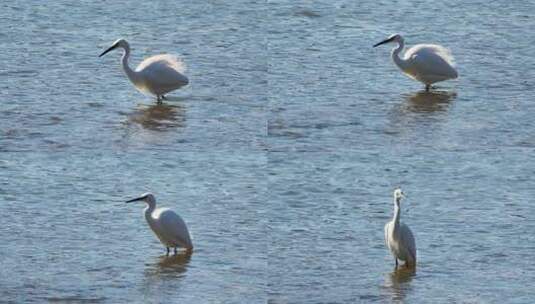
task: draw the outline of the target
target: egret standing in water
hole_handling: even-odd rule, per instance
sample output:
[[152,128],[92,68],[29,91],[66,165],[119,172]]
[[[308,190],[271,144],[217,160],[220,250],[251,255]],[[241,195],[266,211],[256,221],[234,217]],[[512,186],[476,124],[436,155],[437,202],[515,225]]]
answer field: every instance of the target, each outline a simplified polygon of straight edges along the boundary
[[394,192],[394,215],[392,220],[385,225],[385,241],[388,248],[394,257],[396,268],[398,267],[398,259],[405,261],[405,266],[412,267],[416,266],[416,246],[414,237],[409,227],[403,223],[400,222],[400,209],[401,199],[405,197],[401,189],[397,188]]
[[398,44],[397,48],[393,49],[391,55],[394,62],[402,71],[405,74],[411,78],[421,82],[426,85],[425,86],[427,92],[433,84],[441,81],[458,78],[458,74],[454,66],[454,60],[449,50],[442,46],[431,44],[419,44],[410,48],[405,52],[404,56],[400,57],[400,53],[404,47],[404,40],[400,34],[394,34],[387,39],[374,45],[374,47],[387,43],[394,42]]
[[130,47],[127,41],[123,39],[119,39],[110,47],[98,56],[100,57],[117,48],[122,48],[124,52],[122,58],[122,66],[125,73],[129,79],[138,90],[155,95],[159,103],[164,98],[164,95],[186,85],[190,82],[187,77],[183,75],[185,68],[183,62],[174,56],[167,54],[158,55],[147,58],[140,63],[134,71],[128,66],[128,61],[130,54]]
[[147,205],[144,211],[145,217],[150,227],[167,250],[167,255],[169,255],[170,248],[174,248],[174,253],[177,254],[177,247],[185,248],[189,253],[193,248],[189,232],[185,223],[180,216],[168,208],[156,208],[156,200],[152,193],[146,193],[141,196],[130,200],[125,203],[129,203],[139,201],[144,201]]

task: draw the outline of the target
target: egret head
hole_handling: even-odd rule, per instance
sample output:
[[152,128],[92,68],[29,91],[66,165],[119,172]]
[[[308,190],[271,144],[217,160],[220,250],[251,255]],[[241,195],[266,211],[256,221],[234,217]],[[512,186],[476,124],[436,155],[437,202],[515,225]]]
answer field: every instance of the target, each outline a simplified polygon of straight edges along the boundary
[[392,34],[386,39],[374,45],[373,47],[376,47],[383,44],[394,42],[398,43],[402,43],[403,41],[403,39],[401,35],[397,34]]
[[116,40],[111,46],[98,56],[101,57],[107,53],[119,47],[121,47],[125,49],[129,49],[129,45],[127,41],[126,40],[121,38],[121,39]]
[[402,188],[398,188],[394,190],[394,196],[395,200],[399,202],[402,199],[400,198],[405,198],[405,194],[404,193],[401,189]]
[[136,198],[126,201],[126,203],[129,203],[137,201],[143,201],[149,204],[154,203],[155,203],[155,198],[153,194],[149,192],[147,192]]

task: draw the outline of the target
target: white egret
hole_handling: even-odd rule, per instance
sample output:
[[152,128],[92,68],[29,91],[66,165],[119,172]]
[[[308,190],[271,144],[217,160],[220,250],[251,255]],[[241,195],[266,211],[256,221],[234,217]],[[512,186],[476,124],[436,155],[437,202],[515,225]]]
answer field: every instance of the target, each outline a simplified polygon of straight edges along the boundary
[[409,227],[403,223],[400,222],[400,208],[401,198],[406,197],[400,188],[394,190],[394,215],[392,220],[385,225],[385,241],[388,248],[394,257],[396,268],[398,267],[398,259],[405,261],[405,266],[416,266],[416,246],[414,237]]
[[400,53],[404,46],[404,40],[400,34],[395,34],[384,40],[374,45],[373,47],[392,42],[398,43],[398,47],[393,49],[391,55],[394,62],[402,71],[405,74],[411,78],[421,82],[426,85],[424,86],[428,92],[432,84],[442,81],[457,78],[458,74],[454,66],[454,60],[449,50],[442,46],[431,44],[419,44],[410,48],[405,52],[404,56],[400,57]]
[[150,227],[167,250],[167,255],[169,255],[170,248],[174,248],[174,253],[177,254],[177,247],[181,247],[191,251],[193,248],[189,232],[185,223],[180,216],[168,208],[156,208],[156,201],[154,195],[150,193],[146,193],[141,196],[130,200],[125,203],[128,203],[138,201],[143,201],[149,205],[145,208],[144,213],[146,219]]
[[128,61],[130,54],[130,47],[127,41],[123,39],[120,39],[115,42],[98,57],[100,57],[117,48],[123,48],[124,52],[122,58],[122,65],[124,72],[137,89],[143,92],[152,94],[157,97],[158,102],[165,98],[163,95],[186,85],[190,82],[187,77],[183,75],[185,70],[185,66],[181,60],[174,56],[167,54],[158,55],[147,58],[140,63],[134,71],[128,66]]

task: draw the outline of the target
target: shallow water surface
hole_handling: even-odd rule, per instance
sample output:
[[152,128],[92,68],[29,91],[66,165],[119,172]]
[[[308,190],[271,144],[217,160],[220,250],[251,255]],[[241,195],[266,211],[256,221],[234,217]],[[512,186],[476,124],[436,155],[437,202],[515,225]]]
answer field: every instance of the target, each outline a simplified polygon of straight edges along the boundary
[[[0,5],[0,63],[0,211],[3,215],[0,227],[0,298],[7,303],[76,302],[303,303],[405,302],[410,303],[532,303],[535,292],[527,287],[535,283],[535,212],[530,202],[535,193],[535,148],[533,48],[535,7],[532,3],[457,1],[447,3],[362,1],[196,2],[131,1],[122,3],[9,1]],[[162,52],[180,54],[187,65],[191,86],[171,94],[163,105],[137,92],[122,73],[118,51],[96,57],[118,37],[128,38],[132,48],[131,66],[148,56]],[[394,32],[402,33],[408,46],[418,43],[440,43],[450,48],[458,64],[460,79],[438,84],[434,92],[424,92],[422,85],[402,75],[389,58],[390,46],[370,47]],[[124,201],[146,191],[153,191],[159,205],[174,208],[188,224],[195,246],[194,253],[168,257],[143,220],[143,203],[125,205]],[[402,203],[402,219],[415,233],[419,259],[416,271],[394,270],[394,262],[383,242],[383,226],[393,216],[392,189],[400,185],[409,197]]]

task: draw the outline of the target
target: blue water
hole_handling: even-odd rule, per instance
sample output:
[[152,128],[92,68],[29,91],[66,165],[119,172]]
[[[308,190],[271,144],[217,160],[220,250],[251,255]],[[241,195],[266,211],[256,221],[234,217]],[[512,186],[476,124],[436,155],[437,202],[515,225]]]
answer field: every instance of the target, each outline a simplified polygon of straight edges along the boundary
[[[374,1],[184,2],[179,1],[59,2],[9,1],[0,4],[0,209],[0,298],[7,303],[73,302],[112,303],[132,302],[247,303],[353,303],[357,302],[458,303],[532,303],[535,293],[530,287],[535,281],[535,213],[531,201],[535,194],[534,78],[535,5],[529,2],[454,1],[435,3],[421,1],[381,2]],[[175,93],[162,105],[136,91],[121,71],[118,51],[98,59],[98,55],[119,37],[127,38],[132,48],[131,67],[150,55],[161,53],[179,54],[187,64],[190,86]],[[396,31],[404,35],[406,44],[437,43],[450,47],[458,66],[460,79],[438,84],[433,94],[422,92],[422,85],[402,75],[389,58],[390,46],[370,47]],[[142,204],[127,205],[122,202],[148,190],[154,192],[159,205],[174,208],[188,224],[195,247],[193,254],[166,258],[164,249],[145,223]],[[402,219],[415,233],[419,259],[416,272],[394,271],[394,262],[383,242],[383,227],[393,214],[392,189],[400,185],[408,197],[402,204]]]

